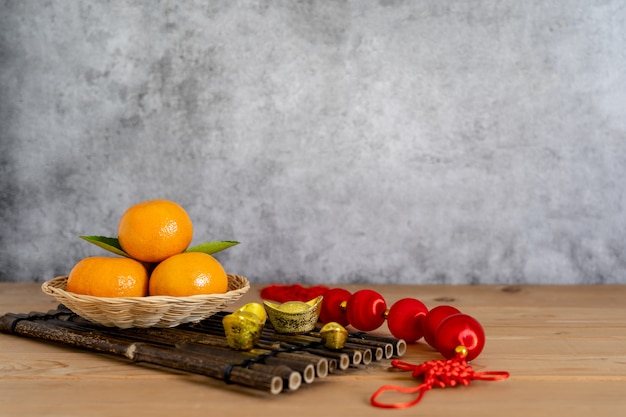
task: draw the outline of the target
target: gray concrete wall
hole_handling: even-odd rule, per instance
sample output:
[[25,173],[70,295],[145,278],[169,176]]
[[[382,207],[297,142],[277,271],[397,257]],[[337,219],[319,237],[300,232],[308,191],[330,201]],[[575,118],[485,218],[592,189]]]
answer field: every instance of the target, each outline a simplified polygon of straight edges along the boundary
[[241,244],[217,256],[230,272],[246,275],[254,282],[349,283],[626,283],[626,134],[626,2],[619,0],[503,1],[354,1],[63,1],[7,0],[0,2],[0,233],[0,281],[41,281],[66,274],[81,257],[106,253],[76,237],[85,234],[115,236],[118,218],[129,205],[152,198],[171,198],[187,209],[195,224],[194,244],[209,240],[239,240]]

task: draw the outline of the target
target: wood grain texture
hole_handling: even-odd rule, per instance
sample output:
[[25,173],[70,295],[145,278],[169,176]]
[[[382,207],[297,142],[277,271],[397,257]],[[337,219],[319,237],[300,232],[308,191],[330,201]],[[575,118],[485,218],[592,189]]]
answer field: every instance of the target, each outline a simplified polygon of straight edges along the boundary
[[[478,416],[539,416],[558,415],[577,416],[621,416],[626,410],[626,306],[626,286],[374,286],[390,304],[403,297],[418,297],[430,308],[440,304],[452,304],[481,321],[487,333],[487,342],[484,352],[472,364],[476,370],[505,370],[511,373],[509,380],[497,382],[475,382],[466,387],[431,390],[414,409],[385,411],[370,406],[369,398],[380,386],[388,383],[411,386],[416,382],[408,374],[389,371],[387,359],[364,367],[357,372],[338,372],[292,393],[285,393],[275,396],[231,385],[207,377],[161,368],[133,364],[118,358],[0,333],[0,416],[74,416],[149,415],[154,417],[175,415],[196,416],[216,415],[249,416],[275,412],[286,415],[315,416],[325,413],[341,416],[357,413],[361,416],[379,415]],[[0,313],[13,312],[46,311],[56,307],[56,303],[40,292],[38,284],[0,283]],[[409,346],[403,360],[414,363],[439,358],[438,354],[420,342]],[[235,305],[258,300],[259,286],[254,287]],[[352,285],[345,287],[352,292],[362,287]],[[388,334],[385,325],[377,333]]]

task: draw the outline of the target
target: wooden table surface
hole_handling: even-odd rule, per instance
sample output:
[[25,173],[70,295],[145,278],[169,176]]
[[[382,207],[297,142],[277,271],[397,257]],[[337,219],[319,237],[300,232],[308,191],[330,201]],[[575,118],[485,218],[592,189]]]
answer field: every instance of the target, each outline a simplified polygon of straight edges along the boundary
[[[226,384],[208,377],[132,363],[116,357],[9,334],[0,334],[0,416],[186,416],[253,416],[257,415],[312,416],[386,415],[463,416],[621,416],[626,414],[626,286],[385,286],[368,287],[381,293],[389,305],[403,297],[418,298],[430,308],[442,304],[451,304],[481,321],[488,341],[482,353],[472,364],[475,370],[510,371],[510,379],[496,382],[474,381],[470,386],[430,390],[417,406],[407,409],[386,410],[370,406],[370,397],[383,384],[412,386],[419,382],[404,372],[390,372],[388,359],[358,369],[334,373],[294,391],[274,395]],[[39,284],[19,283],[0,283],[0,315],[55,309],[58,303],[41,292]],[[416,364],[441,357],[422,342],[409,345],[402,360]],[[259,299],[259,286],[254,286],[233,307]],[[353,292],[362,287],[349,284],[346,289]],[[386,324],[375,333],[388,334]]]

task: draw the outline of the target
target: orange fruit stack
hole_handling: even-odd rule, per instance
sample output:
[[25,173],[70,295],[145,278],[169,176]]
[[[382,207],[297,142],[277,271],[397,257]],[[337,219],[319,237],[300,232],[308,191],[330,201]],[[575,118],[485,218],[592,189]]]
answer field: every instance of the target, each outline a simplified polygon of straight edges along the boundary
[[77,293],[105,297],[146,296],[150,295],[185,296],[200,294],[224,293],[228,291],[228,277],[222,265],[211,255],[200,252],[185,252],[191,242],[193,234],[192,221],[184,209],[176,203],[168,200],[150,200],[133,205],[124,212],[120,219],[118,227],[118,240],[121,248],[131,258],[93,257],[82,259],[72,269],[68,277],[67,291]]

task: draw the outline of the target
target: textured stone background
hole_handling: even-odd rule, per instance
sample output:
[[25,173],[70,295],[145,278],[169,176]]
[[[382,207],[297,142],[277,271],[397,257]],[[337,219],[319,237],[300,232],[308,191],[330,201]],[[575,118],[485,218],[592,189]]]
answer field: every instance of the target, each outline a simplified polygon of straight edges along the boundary
[[83,234],[115,236],[118,218],[129,205],[145,199],[169,198],[185,207],[195,223],[194,243],[210,240],[239,240],[241,244],[217,256],[230,272],[246,275],[254,282],[353,283],[626,283],[626,113],[626,8],[622,0],[520,1],[357,1],[68,1],[0,0],[0,195],[0,281],[42,281],[67,272],[82,257],[107,253],[77,238]]

